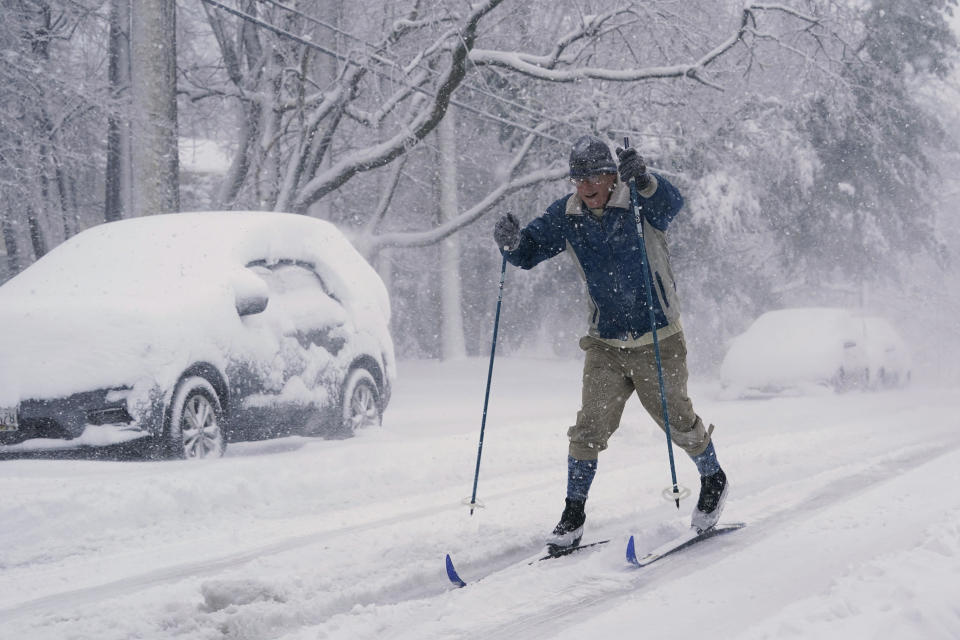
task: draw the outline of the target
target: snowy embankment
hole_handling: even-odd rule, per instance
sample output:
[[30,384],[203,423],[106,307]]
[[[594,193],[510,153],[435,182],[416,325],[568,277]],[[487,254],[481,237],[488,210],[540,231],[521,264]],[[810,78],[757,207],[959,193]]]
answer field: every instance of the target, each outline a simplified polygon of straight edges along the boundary
[[[642,551],[684,529],[694,501],[686,500],[680,513],[659,495],[669,480],[664,439],[633,400],[601,464],[588,506],[587,540],[611,536],[611,544],[564,559],[527,566],[562,509],[567,430],[579,404],[579,362],[499,358],[495,372],[479,490],[486,507],[471,516],[459,503],[471,490],[487,361],[401,363],[393,400],[382,429],[345,442],[292,439],[232,445],[225,459],[202,463],[20,459],[0,461],[4,495],[0,508],[0,638],[285,638],[547,638],[622,637],[639,631],[656,638],[700,636],[731,638],[845,637],[948,638],[960,637],[960,491],[960,396],[955,390],[926,389],[747,402],[717,402],[712,385],[692,385],[694,404],[705,419],[716,424],[717,452],[733,483],[724,520],[745,520],[749,527],[638,571],[625,566],[623,548],[632,533]],[[442,563],[449,551],[467,582],[483,578],[462,590],[450,589]],[[695,468],[681,454],[677,459],[680,482],[696,490]]]

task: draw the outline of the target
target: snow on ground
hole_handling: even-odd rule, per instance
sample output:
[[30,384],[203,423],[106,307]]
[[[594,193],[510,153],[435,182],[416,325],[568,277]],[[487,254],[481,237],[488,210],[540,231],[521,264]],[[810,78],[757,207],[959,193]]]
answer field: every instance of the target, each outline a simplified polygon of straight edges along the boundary
[[[471,491],[487,364],[484,358],[451,363],[403,362],[383,428],[343,442],[297,438],[231,445],[225,459],[198,463],[78,459],[9,459],[0,461],[0,637],[41,639],[206,638],[303,640],[321,638],[610,638],[641,634],[651,638],[955,638],[960,636],[960,464],[960,396],[955,389],[913,388],[902,391],[721,402],[712,383],[693,384],[692,395],[700,415],[717,425],[714,440],[733,485],[724,521],[745,520],[749,526],[637,571],[622,559],[626,540],[633,533],[642,551],[684,530],[694,501],[687,499],[679,512],[659,494],[669,480],[664,438],[633,400],[601,464],[588,506],[586,541],[610,536],[610,544],[568,558],[528,565],[561,511],[565,481],[566,431],[579,405],[579,361],[499,358],[496,364],[478,494],[487,507],[470,516],[460,502]],[[442,566],[449,552],[469,587],[451,589]],[[682,455],[677,458],[680,482],[696,490],[695,468]]]

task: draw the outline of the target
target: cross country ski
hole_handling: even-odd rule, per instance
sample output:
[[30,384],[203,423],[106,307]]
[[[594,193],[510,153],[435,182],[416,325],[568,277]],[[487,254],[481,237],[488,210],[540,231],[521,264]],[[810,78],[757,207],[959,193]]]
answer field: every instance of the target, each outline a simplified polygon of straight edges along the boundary
[[[588,549],[609,543],[609,539],[562,548],[552,549],[548,547],[547,554],[525,562],[529,565],[546,560],[554,559],[567,556],[583,550]],[[459,575],[455,567],[449,554],[447,554],[445,561],[447,576],[450,581],[454,586],[463,587],[467,584]]]
[[626,552],[626,559],[632,565],[638,567],[647,566],[660,559],[710,538],[738,530],[746,526],[746,523],[738,522],[739,523],[719,524],[703,531],[691,527],[688,531],[665,543],[638,559],[636,552],[634,536],[631,536],[628,542]]

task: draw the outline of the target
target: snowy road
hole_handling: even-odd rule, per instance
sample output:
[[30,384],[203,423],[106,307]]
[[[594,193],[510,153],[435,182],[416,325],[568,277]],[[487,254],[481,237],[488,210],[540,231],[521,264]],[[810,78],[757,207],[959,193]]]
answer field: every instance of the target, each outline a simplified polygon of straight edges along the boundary
[[[0,461],[0,638],[235,638],[239,639],[398,638],[616,638],[639,633],[651,638],[698,637],[708,625],[716,638],[955,638],[960,636],[960,465],[960,396],[955,389],[927,389],[749,402],[717,402],[712,385],[693,385],[692,394],[700,415],[716,424],[717,451],[733,485],[724,520],[745,520],[750,526],[639,571],[622,560],[626,539],[635,534],[640,551],[655,546],[685,528],[693,501],[685,500],[680,513],[658,494],[670,480],[663,437],[632,400],[610,450],[604,453],[588,507],[587,539],[612,537],[612,543],[568,558],[527,566],[562,509],[567,428],[579,405],[579,362],[504,358],[497,361],[478,496],[488,505],[471,517],[459,501],[470,493],[486,370],[483,359],[457,363],[404,362],[383,429],[346,442],[299,439],[233,445],[227,458],[209,463],[22,459]],[[451,589],[442,568],[444,555],[450,552],[469,588]],[[695,467],[678,457],[680,482],[695,489]]]

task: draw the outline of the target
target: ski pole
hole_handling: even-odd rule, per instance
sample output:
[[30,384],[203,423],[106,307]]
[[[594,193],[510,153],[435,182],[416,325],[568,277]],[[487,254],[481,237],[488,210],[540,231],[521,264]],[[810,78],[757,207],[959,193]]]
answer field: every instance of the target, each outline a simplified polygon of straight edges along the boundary
[[469,504],[471,516],[478,505],[476,499],[478,482],[487,413],[495,354],[502,301],[505,275],[507,262],[506,256],[504,254],[501,268],[499,286],[499,291],[496,309],[491,350],[483,409],[474,480],[472,492]]
[[[677,481],[668,410],[658,337],[653,306],[652,284],[649,271],[639,196],[635,178],[631,178],[629,184],[632,204],[637,226],[642,269],[646,294],[646,300],[653,341],[664,424],[667,442],[673,493],[677,508],[680,507],[680,492]],[[629,148],[629,139],[624,136],[624,148]]]

